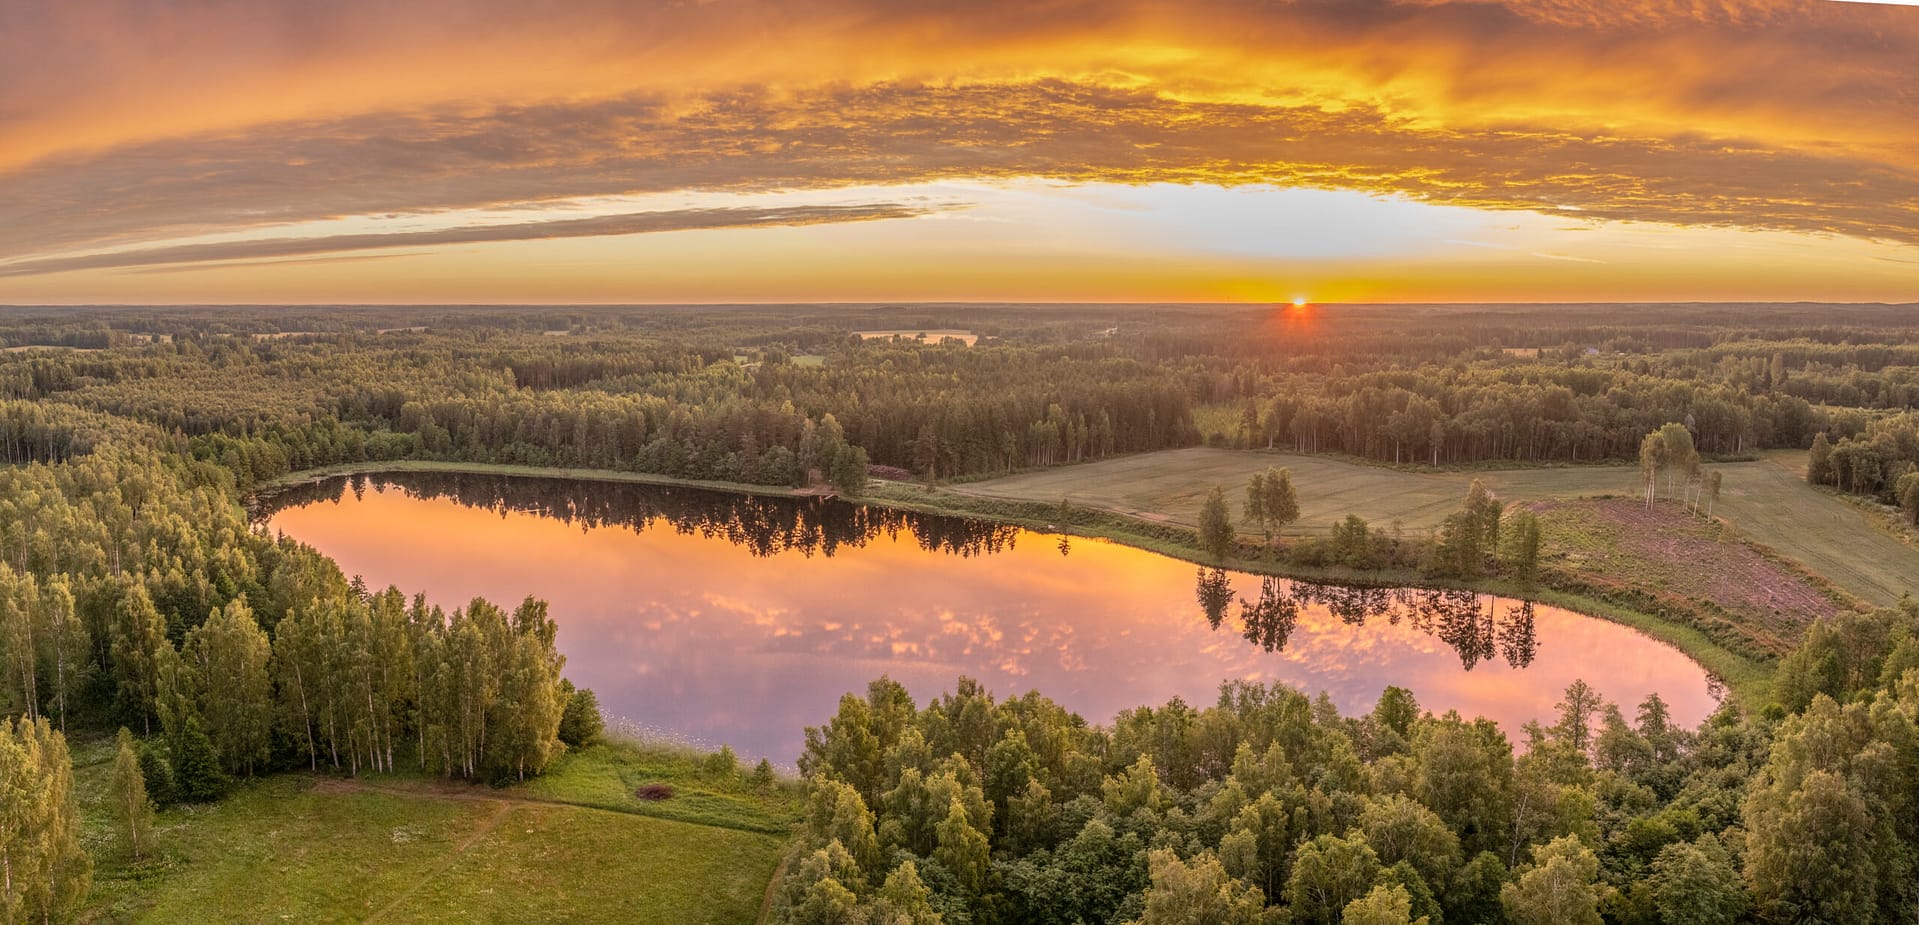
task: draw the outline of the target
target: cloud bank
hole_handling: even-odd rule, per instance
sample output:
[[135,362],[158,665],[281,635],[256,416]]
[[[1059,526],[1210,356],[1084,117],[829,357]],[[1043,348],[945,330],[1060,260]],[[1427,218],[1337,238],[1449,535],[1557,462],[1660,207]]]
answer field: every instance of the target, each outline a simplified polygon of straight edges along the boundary
[[[83,3],[0,3],[0,244],[1,276],[125,266],[93,251],[111,247],[172,263],[407,246],[392,234],[295,242],[274,227],[351,216],[525,206],[574,198],[675,192],[820,190],[938,180],[1043,178],[1070,182],[1272,184],[1362,190],[1480,208],[1561,212],[1587,219],[1766,229],[1919,244],[1919,19],[1910,10],[1809,0],[1103,0],[952,4],[913,0],[723,0],[707,3],[301,0]],[[691,210],[674,220],[621,215],[521,225],[525,236],[622,234],[671,228],[676,220],[753,224],[882,219],[916,213],[910,207],[846,205],[835,210],[763,216]],[[453,226],[419,234],[413,244],[470,242],[501,231]],[[181,245],[183,237],[254,229],[262,241]]]

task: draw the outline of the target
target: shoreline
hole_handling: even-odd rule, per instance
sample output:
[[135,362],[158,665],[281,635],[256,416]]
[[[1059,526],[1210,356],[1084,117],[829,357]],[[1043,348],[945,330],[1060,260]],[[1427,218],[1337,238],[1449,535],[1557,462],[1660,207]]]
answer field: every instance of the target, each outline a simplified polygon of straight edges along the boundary
[[[1366,586],[1456,589],[1550,605],[1626,626],[1674,648],[1701,666],[1727,699],[1750,711],[1763,706],[1771,690],[1774,666],[1727,649],[1698,628],[1595,598],[1542,585],[1524,588],[1503,580],[1454,581],[1430,579],[1408,569],[1364,572],[1341,568],[1312,568],[1237,557],[1214,562],[1193,544],[1191,529],[1096,508],[989,499],[911,483],[872,480],[867,494],[838,501],[913,513],[980,519],[1040,532],[1108,541],[1194,564],[1277,578]],[[614,470],[432,460],[395,460],[335,465],[289,473],[251,488],[243,499],[251,512],[263,496],[332,478],[414,472],[530,477],[654,485],[798,500],[822,497],[816,492],[785,487],[694,479]]]

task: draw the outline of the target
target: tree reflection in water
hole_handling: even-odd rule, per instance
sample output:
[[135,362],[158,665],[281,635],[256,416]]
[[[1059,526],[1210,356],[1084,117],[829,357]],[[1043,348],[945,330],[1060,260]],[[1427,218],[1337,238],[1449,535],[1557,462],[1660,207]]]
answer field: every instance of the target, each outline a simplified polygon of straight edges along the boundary
[[[408,472],[336,477],[281,490],[255,500],[255,520],[263,524],[277,511],[319,502],[338,502],[345,493],[396,488],[423,499],[446,499],[470,508],[531,513],[587,528],[616,526],[639,532],[661,525],[683,534],[723,539],[761,558],[787,552],[830,557],[841,548],[860,548],[881,537],[911,536],[921,550],[971,557],[1011,550],[1021,529],[981,520],[909,513],[826,500],[746,495],[649,484],[481,474]],[[1284,650],[1304,607],[1320,606],[1349,626],[1383,618],[1396,626],[1402,620],[1450,645],[1467,669],[1497,656],[1516,669],[1528,666],[1535,656],[1534,605],[1526,601],[1506,602],[1461,590],[1346,586],[1264,577],[1255,601],[1237,595],[1228,572],[1203,566],[1197,572],[1195,598],[1211,628],[1220,629],[1237,599],[1242,634],[1268,653]],[[1072,551],[1068,537],[1060,536],[1057,547],[1063,556]]]
[[[1396,626],[1402,621],[1444,642],[1458,654],[1465,669],[1499,656],[1513,669],[1528,667],[1536,655],[1535,604],[1529,601],[1504,601],[1465,590],[1447,589],[1361,587],[1263,577],[1256,601],[1239,597],[1241,630],[1246,639],[1269,653],[1284,650],[1304,606],[1320,606],[1346,624],[1357,626],[1381,618]],[[1225,570],[1200,568],[1196,580],[1196,597],[1209,624],[1216,630],[1222,625],[1235,593]]]
[[1234,599],[1234,593],[1231,582],[1222,569],[1208,569],[1201,567],[1198,572],[1196,587],[1196,598],[1210,626],[1216,630],[1222,623]]
[[317,502],[337,502],[348,489],[361,496],[369,484],[380,490],[394,487],[426,500],[446,499],[471,508],[532,513],[588,528],[618,526],[640,533],[659,524],[684,534],[723,539],[761,558],[784,553],[831,556],[840,548],[861,548],[879,537],[911,536],[922,550],[969,557],[1011,550],[1020,528],[974,519],[914,514],[820,499],[746,495],[640,483],[458,473],[405,472],[335,477],[274,492],[255,500],[255,521],[263,523],[276,512]]

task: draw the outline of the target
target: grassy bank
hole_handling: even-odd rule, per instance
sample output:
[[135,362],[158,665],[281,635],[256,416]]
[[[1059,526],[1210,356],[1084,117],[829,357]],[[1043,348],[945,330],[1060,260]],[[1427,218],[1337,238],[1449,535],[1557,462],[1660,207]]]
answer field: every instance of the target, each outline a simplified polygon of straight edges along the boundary
[[[137,862],[119,848],[107,802],[113,743],[104,739],[75,745],[76,782],[97,873],[84,921],[167,923],[260,922],[452,922],[643,921],[651,923],[752,923],[798,814],[797,794],[789,782],[762,792],[742,775],[718,773],[676,750],[602,745],[564,756],[546,776],[522,786],[493,789],[404,774],[341,778],[290,772],[246,783],[219,804],[168,808],[155,821],[156,851]],[[613,792],[629,782],[664,783],[676,789],[673,798],[650,803]]]

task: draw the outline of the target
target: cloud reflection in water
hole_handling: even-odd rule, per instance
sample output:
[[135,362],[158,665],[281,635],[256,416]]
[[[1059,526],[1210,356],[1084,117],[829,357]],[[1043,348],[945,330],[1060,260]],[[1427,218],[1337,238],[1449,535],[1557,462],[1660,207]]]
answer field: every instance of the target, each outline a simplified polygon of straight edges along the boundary
[[1703,670],[1681,654],[1626,627],[1547,606],[1448,591],[1342,588],[1200,569],[1144,550],[1084,539],[1062,547],[1051,537],[976,521],[899,514],[835,503],[774,500],[635,485],[495,477],[407,474],[361,480],[335,479],[277,498],[269,526],[323,550],[375,588],[392,583],[450,607],[477,595],[508,602],[532,594],[551,601],[570,678],[595,689],[608,711],[697,741],[789,763],[799,752],[803,727],[827,719],[841,695],[887,673],[924,701],[968,674],[1004,696],[1035,688],[1097,723],[1126,708],[1176,697],[1209,703],[1225,679],[1276,681],[1331,696],[1343,711],[1364,711],[1387,683],[1411,688],[1425,708],[1488,716],[1510,729],[1548,714],[1567,683],[1582,677],[1611,699],[1630,706],[1656,689],[1689,726],[1716,705]]

